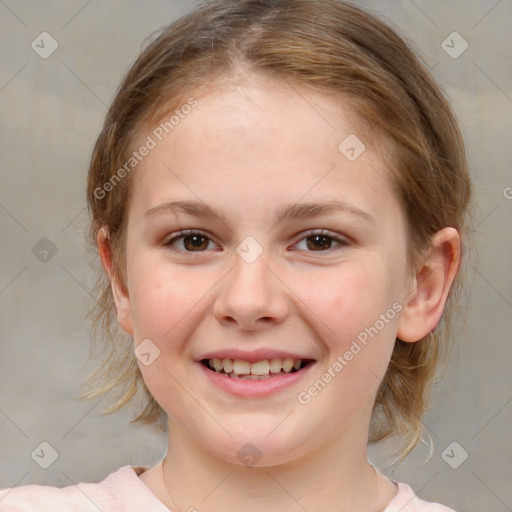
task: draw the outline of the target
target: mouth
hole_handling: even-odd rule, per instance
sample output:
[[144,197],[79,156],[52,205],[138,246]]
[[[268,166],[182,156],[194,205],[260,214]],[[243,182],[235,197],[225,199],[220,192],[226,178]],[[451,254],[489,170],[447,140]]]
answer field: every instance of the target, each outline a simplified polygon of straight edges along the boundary
[[204,359],[199,362],[209,370],[230,379],[245,380],[267,380],[282,376],[299,372],[312,364],[315,361],[311,359],[293,359],[289,358],[283,359],[278,358],[268,359],[252,362],[235,359],[226,359],[215,358],[211,359]]

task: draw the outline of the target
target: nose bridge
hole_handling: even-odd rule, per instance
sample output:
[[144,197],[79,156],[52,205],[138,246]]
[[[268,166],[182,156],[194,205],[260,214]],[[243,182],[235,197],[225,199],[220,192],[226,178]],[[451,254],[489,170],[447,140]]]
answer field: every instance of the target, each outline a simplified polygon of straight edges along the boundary
[[249,298],[255,301],[261,300],[263,296],[270,294],[270,288],[272,285],[269,278],[270,271],[269,266],[270,261],[266,254],[262,253],[256,257],[252,254],[248,257],[237,250],[237,254],[234,259],[233,268],[230,278],[228,280],[228,293],[235,293],[239,300],[243,297],[246,302]]
[[287,311],[286,298],[280,285],[280,281],[274,276],[270,268],[271,262],[267,252],[262,248],[258,250],[252,241],[248,241],[245,245],[243,241],[239,246],[233,260],[233,266],[231,272],[227,275],[215,305],[215,314],[219,321],[234,321],[243,327],[254,327],[260,319],[279,321],[285,316]]

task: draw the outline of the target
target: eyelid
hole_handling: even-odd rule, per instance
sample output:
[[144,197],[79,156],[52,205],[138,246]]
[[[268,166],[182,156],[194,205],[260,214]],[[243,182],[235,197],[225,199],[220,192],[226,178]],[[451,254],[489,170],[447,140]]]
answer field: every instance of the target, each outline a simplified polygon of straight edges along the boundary
[[[348,237],[323,229],[312,229],[300,234],[300,238],[291,246],[293,247],[307,238],[316,235],[327,236],[336,242],[338,245],[325,250],[313,251],[306,251],[304,252],[319,253],[325,253],[350,245],[351,241]],[[199,235],[203,236],[219,246],[220,245],[210,233],[199,229],[187,229],[174,233],[163,245],[181,252],[192,253],[190,254],[208,252],[208,250],[200,251],[188,251],[174,247],[172,243],[186,236],[193,235]]]
[[313,229],[305,232],[301,234],[301,238],[293,245],[296,245],[305,239],[312,236],[319,235],[327,236],[334,240],[338,245],[323,251],[305,251],[312,253],[326,253],[341,247],[347,246],[351,244],[351,240],[347,237],[330,231],[325,229]]
[[195,253],[208,252],[206,251],[186,251],[177,248],[172,245],[172,243],[186,236],[193,235],[201,235],[208,239],[217,245],[219,245],[213,236],[209,233],[205,231],[198,229],[185,229],[172,234],[171,238],[166,240],[163,245],[171,248],[181,252],[185,252],[194,254]]

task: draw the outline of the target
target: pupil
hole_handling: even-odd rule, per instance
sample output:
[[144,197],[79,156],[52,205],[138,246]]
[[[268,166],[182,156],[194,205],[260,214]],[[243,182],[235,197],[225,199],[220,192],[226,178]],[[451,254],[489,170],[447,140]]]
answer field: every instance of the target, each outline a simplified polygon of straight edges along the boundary
[[[312,244],[308,243],[308,247],[311,249],[316,250],[324,248],[325,249],[329,249],[331,245],[331,237],[330,237],[326,235],[315,235],[308,238],[312,239],[316,242]],[[315,243],[319,243],[316,246]]]
[[[206,247],[205,245],[206,237],[199,235],[188,235],[184,237],[184,244],[187,249],[194,251],[196,251],[203,248],[206,248],[208,244],[206,242]],[[189,242],[191,243],[186,243]]]

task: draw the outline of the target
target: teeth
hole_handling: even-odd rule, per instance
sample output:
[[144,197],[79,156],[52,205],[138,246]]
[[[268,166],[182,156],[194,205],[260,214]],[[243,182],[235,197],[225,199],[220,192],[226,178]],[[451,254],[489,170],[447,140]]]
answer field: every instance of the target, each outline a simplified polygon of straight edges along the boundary
[[268,360],[265,360],[253,363],[252,362],[251,369],[251,375],[268,375],[269,371],[269,364]]
[[225,373],[230,374],[233,370],[233,361],[230,359],[223,359],[222,362],[223,368]]
[[270,362],[269,368],[271,373],[278,373],[281,371],[282,367],[282,363],[281,359],[271,359]]
[[243,376],[252,380],[259,380],[275,374],[281,374],[290,373],[292,369],[297,370],[301,369],[302,359],[290,359],[292,358],[263,360],[252,363],[248,361],[216,358],[208,360],[209,367],[217,372],[224,373],[234,378],[239,378]]
[[[234,360],[233,363],[233,372],[237,374],[237,375],[246,374],[250,374],[251,363],[247,361],[238,360]],[[219,371],[221,370],[217,370],[215,371]]]
[[229,376],[229,377],[241,380],[265,380],[269,378],[268,375],[264,376],[260,375],[246,375],[242,376],[235,374],[237,373],[232,372]]
[[290,372],[292,369],[294,364],[294,360],[292,359],[285,359],[282,364],[282,367],[285,372]]

